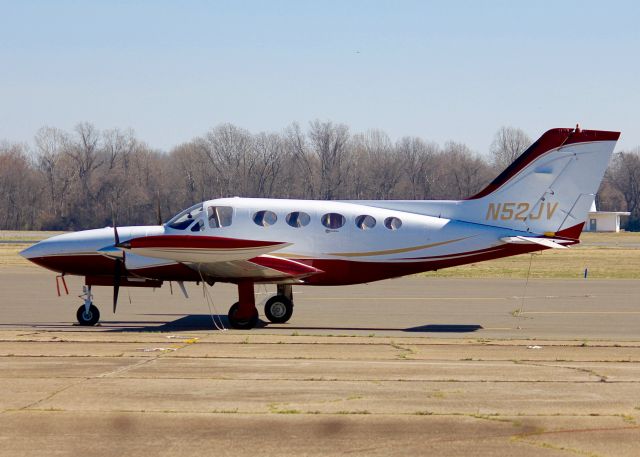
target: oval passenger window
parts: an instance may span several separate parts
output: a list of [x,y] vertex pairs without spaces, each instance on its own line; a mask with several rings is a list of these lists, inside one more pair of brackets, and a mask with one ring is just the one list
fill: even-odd
[[257,225],[265,227],[275,224],[277,220],[277,216],[274,212],[266,210],[256,212],[253,216],[253,220]]
[[371,229],[376,226],[376,222],[375,218],[369,215],[359,215],[361,216],[357,216],[355,220],[355,224],[359,229],[363,230],[367,230]]
[[346,220],[344,216],[338,213],[328,213],[323,215],[321,219],[321,223],[326,227],[330,229],[336,229],[340,228],[345,225]]
[[287,215],[285,219],[288,225],[292,227],[299,228],[308,225],[310,221],[310,217],[307,213],[303,212],[292,212]]
[[399,218],[395,217],[389,217],[385,219],[384,224],[387,229],[393,230],[397,230],[402,226],[402,222]]

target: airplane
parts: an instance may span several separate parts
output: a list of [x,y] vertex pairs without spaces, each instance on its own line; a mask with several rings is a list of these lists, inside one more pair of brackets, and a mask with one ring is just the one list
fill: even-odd
[[292,287],[300,285],[344,285],[364,283],[548,249],[564,249],[577,243],[620,133],[611,131],[584,130],[557,127],[546,132],[479,193],[464,200],[356,200],[334,201],[249,198],[219,198],[199,203],[181,212],[160,226],[110,227],[63,234],[46,239],[22,251],[21,255],[36,264],[64,275],[85,276],[84,301],[75,314],[80,325],[90,326],[98,323],[100,314],[93,302],[92,286],[113,286],[113,309],[115,313],[120,287],[159,287],[165,282],[177,282],[186,296],[184,282],[208,283],[225,282],[237,284],[238,301],[229,308],[228,319],[231,328],[252,329],[259,321],[254,292],[255,284],[275,284],[277,293],[265,302],[264,313],[270,323],[286,323],[291,318],[294,305]]

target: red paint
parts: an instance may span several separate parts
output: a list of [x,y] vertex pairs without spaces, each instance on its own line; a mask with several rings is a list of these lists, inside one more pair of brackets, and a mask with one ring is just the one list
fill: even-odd
[[[506,244],[473,251],[418,258],[411,262],[367,262],[333,259],[284,259],[266,256],[253,258],[251,262],[283,272],[283,277],[311,275],[304,280],[308,285],[343,285],[364,283],[422,272],[429,271],[548,249],[541,245],[513,244]],[[107,276],[112,277],[114,269],[114,260],[97,254],[81,256],[76,255],[44,257],[30,260],[55,271],[84,276]],[[200,281],[200,276],[196,271],[180,263],[134,270],[136,275],[161,281]],[[568,239],[574,244],[578,242],[578,238],[584,224],[579,224],[557,232],[556,237]],[[247,290],[248,286],[241,286],[246,282],[264,282],[264,277],[242,279],[238,286]],[[238,282],[238,278],[214,278],[215,280],[225,282]]]
[[255,264],[282,272],[284,276],[291,277],[296,277],[314,274],[320,272],[320,270],[306,264],[288,259],[268,256],[261,256],[250,259],[249,261]]
[[145,268],[140,268],[130,271],[135,275],[140,277],[151,278],[166,281],[200,281],[201,279],[200,274],[195,270],[181,263],[173,263],[165,265],[147,267]]
[[230,249],[253,248],[273,246],[285,243],[270,241],[249,240],[221,237],[201,236],[179,235],[159,235],[155,236],[151,236],[135,238],[128,241],[124,244],[133,249],[140,248],[165,248],[188,249]]
[[564,238],[572,240],[579,242],[579,238],[582,232],[584,227],[584,223],[581,223],[563,230],[556,232],[556,237]]
[[467,199],[470,200],[485,197],[503,185],[532,162],[544,154],[563,145],[601,141],[617,141],[620,135],[619,132],[588,130],[575,131],[574,129],[558,128],[546,132],[524,152],[492,182],[484,189],[477,194]]
[[87,275],[96,275],[113,274],[115,267],[115,260],[111,258],[98,254],[92,255],[60,255],[29,258],[29,260],[40,266],[60,273],[84,276]]
[[238,283],[238,310],[235,315],[235,318],[239,320],[249,319],[253,317],[257,312],[255,305],[254,283],[251,281],[244,280]]
[[510,244],[501,246],[489,252],[481,252],[469,256],[429,261],[407,262],[362,262],[326,259],[302,259],[298,261],[307,263],[324,271],[323,272],[309,277],[304,280],[305,284],[316,285],[349,285],[370,282],[423,272],[430,271],[488,260],[549,249],[539,245],[520,245]]

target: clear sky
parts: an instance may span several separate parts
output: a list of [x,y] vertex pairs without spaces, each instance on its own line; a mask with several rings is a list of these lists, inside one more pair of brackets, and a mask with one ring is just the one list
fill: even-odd
[[486,152],[496,130],[503,125],[520,127],[534,139],[549,128],[575,126],[623,131],[620,148],[640,147],[640,1],[513,1],[301,1],[176,1],[142,0],[136,1],[0,0],[0,139],[30,142],[39,127],[46,125],[69,130],[80,121],[90,121],[101,129],[130,127],[153,147],[165,149],[198,136],[219,123],[230,122],[254,132],[280,130],[296,120],[304,126],[315,118],[348,124],[354,132],[380,127],[394,139],[410,134],[441,142],[451,139],[464,142],[478,152]]

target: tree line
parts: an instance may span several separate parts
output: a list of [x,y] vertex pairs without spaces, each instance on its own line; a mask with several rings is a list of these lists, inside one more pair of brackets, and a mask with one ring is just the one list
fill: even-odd
[[[488,155],[480,155],[462,143],[451,141],[442,145],[417,137],[404,137],[394,141],[380,129],[354,134],[346,125],[315,120],[305,128],[295,123],[278,132],[253,133],[232,124],[218,125],[204,134],[165,152],[152,149],[131,130],[100,130],[90,123],[80,123],[71,132],[49,127],[41,127],[30,144],[0,141],[0,230],[76,230],[111,225],[114,220],[119,225],[153,224],[196,202],[226,196],[318,199],[461,199],[478,192],[521,153],[532,141],[522,130],[503,126],[496,133]],[[640,230],[640,148],[616,153],[598,194],[599,210],[629,210],[632,214],[627,228]]]

